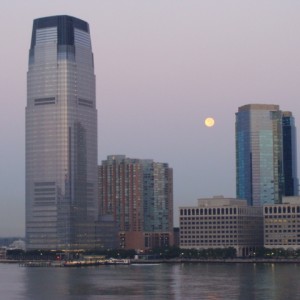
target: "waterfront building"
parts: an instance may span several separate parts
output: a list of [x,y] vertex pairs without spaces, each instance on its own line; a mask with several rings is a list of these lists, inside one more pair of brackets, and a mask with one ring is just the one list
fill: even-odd
[[173,243],[174,247],[179,247],[180,245],[180,232],[179,227],[174,227],[173,232]]
[[283,203],[278,205],[274,204],[269,204],[264,206],[264,247],[277,249],[281,248],[286,250],[293,249],[300,249],[300,196],[295,196],[293,197],[283,197]]
[[108,249],[118,249],[119,247],[119,235],[117,223],[113,219],[112,215],[102,215],[104,216],[99,216],[99,220],[95,223],[95,248],[99,250]]
[[151,160],[126,158],[126,155],[112,155],[107,157],[98,168],[99,175],[99,215],[112,215],[119,228],[119,244],[121,248],[130,249],[145,249],[168,246],[173,243],[173,182],[172,169],[165,163],[158,163]]
[[246,199],[249,205],[257,206],[267,204],[276,204],[281,203],[282,198],[285,194],[294,195],[298,195],[298,190],[296,150],[296,139],[294,121],[291,112],[282,112],[278,105],[260,104],[250,104],[239,107],[236,117],[236,193],[238,198]]
[[6,259],[6,255],[7,249],[6,247],[1,247],[0,245],[0,258],[1,260],[5,260]]
[[63,15],[41,18],[34,20],[29,55],[29,64],[27,77],[26,136],[26,243],[27,249],[88,249],[94,245],[95,231],[95,222],[97,218],[97,115],[96,107],[94,66],[89,26],[87,22],[70,16]]
[[247,256],[253,254],[258,247],[262,247],[263,243],[263,216],[262,207],[258,207],[248,206],[246,200],[230,198],[225,198],[222,196],[217,196],[212,198],[206,198],[198,199],[198,206],[188,206],[179,208],[180,240],[180,247],[184,249],[191,249],[226,248],[231,247],[235,248],[238,256]]

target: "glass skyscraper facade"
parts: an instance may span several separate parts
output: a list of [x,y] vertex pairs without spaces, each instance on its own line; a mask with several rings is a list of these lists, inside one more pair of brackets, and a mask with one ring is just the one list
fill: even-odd
[[[296,176],[296,171],[295,146],[295,135],[289,140],[283,136],[285,131],[283,124],[287,122],[284,118],[284,113],[280,110],[278,105],[254,104],[250,104],[239,107],[236,117],[236,193],[238,198],[246,199],[248,204],[256,206],[266,204],[274,204],[281,203],[283,194],[285,196],[285,184],[288,180],[288,173],[294,172],[292,176]],[[290,170],[288,170],[288,165],[286,159],[289,156],[294,158],[290,160]],[[291,147],[294,149],[284,156],[285,150]],[[298,193],[295,189],[294,195]]]
[[69,16],[53,16],[34,20],[29,55],[29,66],[27,76],[26,138],[26,241],[27,249],[75,249],[90,248],[93,231],[93,224],[97,217],[98,210],[97,205],[97,117],[95,91],[95,81],[93,57],[88,22]]
[[299,184],[297,174],[297,155],[296,134],[296,130],[294,118],[291,112],[283,112],[282,122],[283,146],[284,144],[283,151],[284,173],[284,196],[298,196],[298,186]]

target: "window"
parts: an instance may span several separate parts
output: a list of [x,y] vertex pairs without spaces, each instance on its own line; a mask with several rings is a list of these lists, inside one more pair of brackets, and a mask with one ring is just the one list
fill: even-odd
[[34,99],[34,104],[35,106],[44,105],[51,104],[55,104],[55,97],[48,97],[46,98],[40,98]]

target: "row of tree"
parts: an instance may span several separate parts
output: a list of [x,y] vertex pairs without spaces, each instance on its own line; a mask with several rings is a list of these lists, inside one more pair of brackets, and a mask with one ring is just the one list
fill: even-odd
[[169,247],[171,248],[160,249],[156,249],[150,250],[150,253],[156,254],[159,258],[169,259],[180,258],[194,259],[223,258],[232,258],[236,257],[236,249],[232,247],[226,248],[212,248],[197,250],[199,249],[182,249],[178,247]]
[[[191,249],[182,249],[178,247],[167,247],[163,248],[157,248],[141,253],[134,250],[117,249],[113,249],[73,252],[50,251],[46,250],[39,250],[27,251],[16,249],[18,250],[7,250],[6,255],[7,259],[24,260],[48,260],[71,259],[76,259],[81,257],[84,255],[100,255],[109,258],[133,258],[137,255],[145,255],[152,258],[163,259],[223,259],[234,258],[237,256],[236,249],[232,247],[226,248]],[[279,248],[275,249],[265,248],[256,248],[248,257],[257,258],[300,258],[300,249],[296,250]]]
[[285,249],[283,248],[258,248],[252,255],[253,257],[262,258],[300,258],[300,249],[295,250],[292,248]]
[[7,250],[6,255],[7,259],[22,260],[48,260],[71,259],[77,259],[85,255],[99,255],[103,256],[107,258],[133,258],[137,255],[144,255],[152,258],[163,259],[175,259],[186,258],[190,259],[217,258],[231,258],[236,257],[236,250],[233,248],[211,249],[204,249],[200,250],[192,249],[182,249],[178,247],[166,247],[164,248],[157,248],[141,253],[134,250],[114,249],[98,250],[74,252],[48,251],[50,250],[39,250],[25,251],[17,249],[18,250]]

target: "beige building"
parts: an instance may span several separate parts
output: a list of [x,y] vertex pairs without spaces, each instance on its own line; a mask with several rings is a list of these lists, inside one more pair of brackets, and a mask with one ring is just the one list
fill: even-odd
[[283,197],[283,204],[264,205],[264,247],[269,248],[274,248],[295,249],[300,249],[300,199],[299,195],[294,197]]
[[212,198],[204,198],[198,200],[198,206],[192,207],[179,207],[180,223],[180,248],[187,248],[203,249],[208,248],[222,248],[235,247],[238,256],[247,256],[253,253],[257,247],[263,247],[263,214],[262,207],[257,207],[247,206],[246,200],[231,198],[225,198],[222,196],[216,196]]

